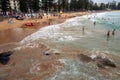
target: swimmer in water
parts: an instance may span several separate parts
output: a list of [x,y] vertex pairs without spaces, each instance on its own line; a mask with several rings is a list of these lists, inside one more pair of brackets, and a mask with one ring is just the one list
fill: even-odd
[[113,37],[115,34],[115,28],[112,32]]
[[83,26],[82,29],[83,34],[84,34],[85,28],[85,26]]
[[96,26],[96,20],[94,23],[94,26]]
[[108,30],[107,35],[107,42],[109,40],[110,36],[110,30]]

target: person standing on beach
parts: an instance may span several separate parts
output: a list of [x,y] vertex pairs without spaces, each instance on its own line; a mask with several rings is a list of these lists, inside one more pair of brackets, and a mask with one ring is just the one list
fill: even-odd
[[110,30],[108,30],[107,35],[107,42],[109,40],[110,36]]

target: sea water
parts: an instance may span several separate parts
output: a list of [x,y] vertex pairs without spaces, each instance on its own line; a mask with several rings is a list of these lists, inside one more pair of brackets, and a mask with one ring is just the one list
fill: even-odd
[[[103,13],[96,13],[89,15],[82,16],[73,18],[67,20],[63,23],[56,25],[47,26],[47,27],[41,29],[37,32],[27,37],[21,41],[21,43],[38,40],[43,40],[43,42],[51,47],[55,48],[56,49],[61,49],[67,48],[67,50],[78,50],[83,51],[87,50],[92,51],[104,51],[118,53],[120,52],[120,33],[120,12],[105,12]],[[109,40],[107,40],[107,33],[109,29],[111,31],[110,36]],[[112,33],[113,29],[117,29],[115,30],[115,34],[114,37],[111,33]],[[84,25],[84,34],[82,30],[82,29]],[[94,25],[94,23],[95,21],[96,25]]]
[[[101,52],[106,53],[115,54],[119,56],[120,52],[120,20],[120,12],[106,12],[102,13],[96,13],[88,15],[72,18],[67,20],[63,23],[55,25],[51,25],[43,28],[39,30],[31,35],[30,35],[21,41],[20,44],[32,43],[39,44],[34,42],[41,42],[54,49],[62,52],[67,51],[70,53],[76,51],[85,52],[87,51],[88,53],[95,54]],[[56,71],[52,76],[45,80],[119,80],[119,74],[120,70],[118,69],[114,69],[106,71],[98,69],[95,64],[89,63],[84,63],[79,60],[68,58],[64,58],[62,59],[58,59],[63,65],[64,68],[61,70]],[[116,29],[114,37],[110,32],[110,37],[108,41],[107,39],[107,33],[109,29],[112,32],[115,28],[115,31]],[[95,55],[91,55],[92,58],[96,56]],[[102,54],[102,56],[107,56],[104,54]],[[83,25],[84,27],[84,34],[83,31]],[[94,25],[94,22],[96,22],[96,25]],[[117,63],[117,66],[119,66],[119,63]]]

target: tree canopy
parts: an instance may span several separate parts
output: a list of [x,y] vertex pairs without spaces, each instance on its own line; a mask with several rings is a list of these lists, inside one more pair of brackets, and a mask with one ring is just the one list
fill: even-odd
[[119,1],[118,6],[115,1],[110,3],[99,3],[101,4],[95,3],[91,0],[70,0],[72,1],[66,0],[56,0],[58,1],[52,0],[41,0],[41,3],[40,0],[19,0],[20,2],[20,10],[23,12],[29,12],[31,10],[34,12],[38,12],[40,8],[45,11],[47,12],[50,11],[55,10],[53,11],[58,11],[62,10],[67,11],[78,11],[93,10],[105,10],[109,8],[110,9],[120,9],[120,3]]

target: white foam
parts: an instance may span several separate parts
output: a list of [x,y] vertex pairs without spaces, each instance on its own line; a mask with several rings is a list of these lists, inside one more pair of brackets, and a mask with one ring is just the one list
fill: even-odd
[[38,47],[40,45],[38,44],[32,43],[28,43],[28,44],[18,47],[17,47],[13,50],[19,50],[23,49],[30,48]]
[[[79,20],[83,20],[87,18],[84,18],[89,15],[84,15],[86,16],[77,17],[69,19],[68,19],[63,23],[60,24],[47,26],[40,29],[36,32],[28,36],[21,41],[20,40],[20,44],[28,43],[41,39],[45,39],[46,40],[53,39],[51,40],[55,39],[59,41],[72,41],[79,38],[77,37],[79,36],[80,37],[81,36],[81,38],[84,37],[86,37],[81,35],[80,35],[76,36],[69,34],[71,33],[61,32],[63,28],[80,26],[83,24],[79,22],[81,21]],[[85,33],[89,34],[91,33],[87,32]]]
[[71,36],[64,36],[60,38],[59,37],[59,41],[71,41],[75,39]]
[[91,55],[90,57],[93,59],[97,57],[97,55]]
[[57,25],[50,25],[52,26],[47,26],[43,28],[32,34],[25,38],[21,41],[19,42],[22,44],[31,42],[37,40],[41,38],[47,39],[48,37],[52,37],[53,35],[51,34],[56,32],[61,28]]
[[[60,29],[62,29],[62,27],[76,26],[82,25],[83,24],[79,24],[81,23],[77,20],[81,18],[76,17],[76,18],[72,18],[65,21],[64,23],[56,25],[47,26],[30,35],[22,40],[22,41],[19,42],[22,44],[32,42],[34,41],[42,38],[43,39],[47,39],[54,38],[58,36],[61,36],[62,33],[59,32]],[[58,39],[61,41],[69,40],[67,41],[71,40],[74,40],[72,36],[66,36],[66,35]]]

